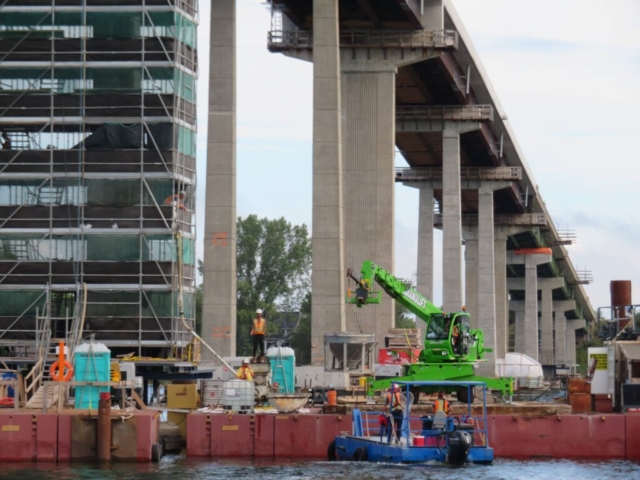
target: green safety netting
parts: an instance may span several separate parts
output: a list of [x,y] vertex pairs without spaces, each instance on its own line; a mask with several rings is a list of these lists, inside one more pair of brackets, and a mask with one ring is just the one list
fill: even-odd
[[31,317],[35,316],[36,312],[42,313],[47,299],[46,292],[42,290],[21,290],[17,291],[0,291],[0,316],[16,316],[23,315]]
[[0,15],[0,39],[15,38],[21,38],[29,32],[29,38],[47,38],[52,35],[58,38],[82,38],[85,34],[85,27],[87,38],[104,38],[125,39],[145,37],[161,37],[176,38],[193,48],[197,46],[196,25],[178,12],[86,12],[86,21],[83,12],[63,12],[57,11],[53,15],[49,12],[5,12]]
[[195,88],[196,81],[193,76],[177,68],[163,67],[101,68],[87,67],[83,73],[82,68],[55,68],[51,70],[44,69],[20,68],[0,69],[0,92],[26,91],[31,92],[48,92],[52,90],[57,94],[67,93],[72,94],[84,91],[96,94],[113,92],[120,93],[139,94],[143,92],[147,94],[176,94],[188,101],[195,102],[196,97]]
[[[175,292],[135,291],[126,291],[104,292],[88,291],[87,317],[140,317],[175,317],[179,316],[178,299],[179,294]],[[185,318],[193,318],[194,294],[183,294]]]
[[165,199],[174,192],[174,183],[171,179],[161,180],[147,180],[143,183],[137,179],[85,179],[83,187],[81,178],[75,179],[54,179],[43,183],[42,179],[28,180],[0,180],[0,206],[11,205],[79,205],[111,207],[116,206],[131,206],[140,205],[142,196],[142,204],[148,206],[163,205]]
[[[41,261],[55,260],[62,261],[143,261],[176,262],[177,243],[174,237],[169,235],[85,235],[84,240],[74,235],[42,237],[35,235],[0,235],[0,260]],[[186,265],[195,265],[195,251],[194,240],[182,238],[182,262]]]

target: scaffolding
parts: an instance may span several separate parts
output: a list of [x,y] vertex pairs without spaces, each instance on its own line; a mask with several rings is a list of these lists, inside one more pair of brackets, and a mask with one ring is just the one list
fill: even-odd
[[48,312],[52,339],[69,339],[81,309],[84,313],[83,334],[114,348],[140,355],[178,355],[191,339],[181,320],[180,304],[189,326],[195,325],[195,156],[197,53],[196,36],[198,21],[197,0],[0,0],[0,233],[0,345],[15,355],[16,349],[38,347],[38,312]]

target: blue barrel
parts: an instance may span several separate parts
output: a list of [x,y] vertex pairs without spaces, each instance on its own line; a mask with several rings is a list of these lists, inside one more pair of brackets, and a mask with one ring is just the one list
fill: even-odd
[[[79,382],[110,382],[110,368],[111,352],[104,344],[94,343],[86,343],[78,346],[75,351],[74,381]],[[100,393],[111,391],[109,386],[100,387],[92,386],[78,386],[75,390],[75,409],[85,409],[96,410],[98,409]]]
[[279,387],[279,393],[295,393],[295,353],[292,348],[284,347],[272,347],[267,352],[267,357],[269,358],[271,370],[271,378],[272,384],[278,383]]
[[[0,375],[0,379],[3,381],[8,381],[17,379],[17,375],[15,373],[9,372],[5,372],[1,374]],[[10,398],[15,398],[15,392],[13,387],[9,386],[7,389],[7,396]]]

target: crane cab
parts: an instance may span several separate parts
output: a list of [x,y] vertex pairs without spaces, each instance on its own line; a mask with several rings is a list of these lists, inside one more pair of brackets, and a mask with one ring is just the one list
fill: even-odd
[[423,363],[428,363],[436,361],[459,361],[464,359],[469,355],[472,344],[472,340],[469,317],[468,313],[432,314],[427,322],[426,332],[424,344],[425,348],[421,354],[420,359]]

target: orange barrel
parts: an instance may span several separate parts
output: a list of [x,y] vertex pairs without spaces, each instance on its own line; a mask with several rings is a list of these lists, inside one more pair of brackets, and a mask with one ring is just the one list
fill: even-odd
[[417,436],[413,437],[413,446],[425,446],[425,437],[423,436]]
[[334,406],[337,405],[337,392],[334,390],[329,390],[328,392],[327,390],[327,395],[328,405]]

